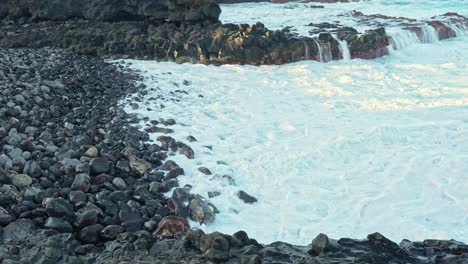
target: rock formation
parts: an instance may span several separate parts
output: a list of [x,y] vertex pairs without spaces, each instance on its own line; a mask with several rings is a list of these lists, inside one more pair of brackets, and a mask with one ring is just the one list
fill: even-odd
[[105,21],[117,21],[140,20],[148,19],[156,21],[171,21],[175,22],[186,21],[205,21],[203,20],[217,21],[221,12],[220,7],[211,0],[157,0],[153,1],[149,0],[2,0],[0,7],[0,19],[6,17],[13,19],[24,17],[29,18],[34,21],[47,20],[66,20],[74,18],[82,18],[90,20]]

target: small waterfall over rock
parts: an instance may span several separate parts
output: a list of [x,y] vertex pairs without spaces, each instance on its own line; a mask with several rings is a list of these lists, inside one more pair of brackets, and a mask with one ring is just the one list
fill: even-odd
[[310,51],[309,46],[307,42],[307,41],[304,40],[304,45],[305,55],[304,55],[306,60],[309,60],[310,58]]
[[[414,44],[429,43],[435,43],[441,40],[439,31],[434,26],[427,24],[423,24],[425,25],[413,26],[401,29],[387,29],[387,32],[390,37],[391,48],[394,50],[402,49]],[[453,30],[457,36],[465,35],[467,31],[466,25],[462,23],[438,22],[447,28]]]
[[439,38],[437,30],[433,27],[429,25],[425,25],[421,27],[420,35],[417,37],[420,39],[421,43],[434,43],[440,40],[439,39]]
[[350,52],[347,41],[345,40],[340,40],[336,35],[332,35],[332,36],[339,44],[340,51],[342,55],[343,60],[350,60],[351,58]]
[[322,51],[320,43],[317,39],[318,38],[312,38],[316,44],[318,49],[318,56],[317,60],[321,62],[323,62],[322,55]]
[[319,61],[322,62],[327,62],[331,61],[333,57],[332,56],[331,48],[329,43],[322,43],[319,39],[315,37],[313,39],[317,45],[318,49]]

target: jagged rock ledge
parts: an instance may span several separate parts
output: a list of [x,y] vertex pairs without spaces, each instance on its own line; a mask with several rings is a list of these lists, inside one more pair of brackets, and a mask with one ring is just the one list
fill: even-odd
[[[343,27],[336,30],[338,41],[327,31],[313,38],[295,35],[286,28],[282,30],[269,30],[260,22],[253,25],[242,24],[238,25],[220,23],[218,19],[221,11],[218,5],[211,0],[199,0],[194,3],[185,0],[155,1],[141,0],[137,1],[119,0],[112,4],[106,1],[84,0],[80,1],[36,0],[25,0],[18,2],[14,0],[8,0],[0,9],[0,16],[3,20],[0,29],[0,48],[66,48],[81,54],[95,55],[107,58],[129,58],[159,60],[170,60],[180,63],[187,62],[209,64],[249,64],[253,65],[274,64],[281,64],[305,60],[329,61],[343,59],[338,40],[346,41],[352,58],[372,59],[388,54],[389,39],[383,27],[361,33],[351,28]],[[457,36],[451,29],[439,20],[427,22],[438,31],[441,39]],[[463,23],[468,24],[468,19],[461,17]],[[415,26],[410,29],[417,32],[419,26]]]
[[[130,58],[156,60],[170,60],[180,63],[187,62],[219,65],[224,64],[249,64],[253,65],[272,64],[281,64],[305,60],[321,60],[320,50],[323,46],[330,50],[331,60],[337,60],[342,59],[338,41],[333,38],[329,33],[323,33],[317,39],[297,36],[285,30],[267,30],[262,23],[251,25],[243,24],[239,25],[204,22],[195,24],[183,24],[167,23],[156,25],[140,21],[102,22],[79,20],[68,21],[46,21],[23,25],[12,23],[4,25],[0,28],[3,33],[0,37],[0,47],[7,48],[40,48],[44,47],[67,48],[80,54],[95,55],[107,58]],[[386,55],[389,42],[384,29],[380,28],[360,34],[356,31],[347,31],[343,37],[349,40],[351,56],[355,58],[373,58]]]

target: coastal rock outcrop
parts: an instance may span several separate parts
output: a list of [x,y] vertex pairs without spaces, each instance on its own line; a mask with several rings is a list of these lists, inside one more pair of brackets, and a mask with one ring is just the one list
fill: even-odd
[[114,21],[143,20],[147,19],[164,22],[169,21],[179,22],[184,21],[205,21],[203,20],[217,21],[221,12],[219,7],[213,0],[197,0],[193,1],[181,0],[173,0],[169,1],[165,0],[61,0],[3,0],[0,6],[0,19],[6,17],[13,19],[26,18],[33,21],[48,20],[68,20],[74,18],[80,18],[101,21]]
[[[326,32],[322,33],[316,38],[298,36],[286,30],[269,30],[261,22],[253,25],[242,24],[238,25],[206,22],[202,23],[176,25],[172,22],[159,25],[147,24],[143,21],[105,22],[96,22],[73,20],[67,22],[55,21],[48,21],[30,24],[26,28],[16,24],[4,26],[4,35],[0,37],[0,47],[13,48],[40,48],[44,47],[67,48],[82,54],[95,55],[108,58],[131,58],[165,60],[170,60],[180,63],[188,62],[219,65],[224,64],[249,64],[253,65],[274,64],[281,64],[305,60],[329,61],[342,59],[339,42]],[[385,30],[381,29],[360,34],[354,32],[352,36],[348,36],[352,58],[373,58],[385,55],[388,42]]]

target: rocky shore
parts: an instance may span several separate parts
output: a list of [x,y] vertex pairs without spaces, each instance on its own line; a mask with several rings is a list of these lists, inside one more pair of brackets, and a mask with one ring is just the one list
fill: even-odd
[[[166,159],[172,155],[183,155],[190,160],[195,154],[190,145],[170,136],[176,120],[155,118],[147,121],[152,125],[144,129],[137,126],[141,118],[125,113],[120,103],[129,97],[137,103],[145,94],[145,86],[135,85],[140,78],[137,73],[128,70],[125,63],[106,63],[102,58],[170,59],[180,62],[205,63],[278,64],[307,59],[319,59],[322,44],[330,47],[331,59],[341,59],[338,42],[327,32],[315,39],[296,36],[286,30],[272,32],[259,23],[252,25],[223,25],[218,21],[219,7],[211,1],[120,1],[116,6],[104,1],[53,1],[21,1],[7,0],[0,7],[0,110],[0,262],[5,263],[243,263],[464,263],[468,260],[468,245],[456,241],[426,240],[422,242],[403,241],[398,245],[376,232],[361,240],[343,238],[335,241],[322,234],[311,234],[311,245],[298,246],[277,242],[264,246],[241,231],[231,235],[217,233],[205,234],[200,230],[191,228],[187,219],[201,223],[208,223],[214,220],[217,210],[206,198],[191,192],[191,186],[179,186],[177,178],[185,173],[182,167]],[[339,33],[339,38],[347,41],[353,58],[371,58],[385,55],[389,40],[383,28],[361,33],[345,27]],[[160,131],[168,134],[151,143],[148,132]],[[242,191],[238,197],[246,202],[255,202],[255,198]],[[200,171],[209,175],[209,168],[199,167]],[[164,95],[157,99],[164,105]],[[184,142],[197,140],[190,136]],[[170,198],[164,194],[173,189]]]
[[[210,222],[214,217],[215,208],[201,196],[190,193],[190,186],[178,187],[177,178],[184,170],[165,158],[172,153],[179,153],[190,158],[195,155],[190,147],[168,136],[159,138],[159,143],[146,143],[149,135],[131,126],[139,121],[137,117],[127,115],[117,104],[129,94],[144,93],[144,89],[133,84],[140,78],[134,73],[126,71],[124,65],[106,63],[99,58],[82,56],[66,51],[47,49],[19,49],[9,50],[1,49],[0,54],[0,84],[2,96],[0,100],[0,131],[2,147],[0,151],[0,260],[4,263],[125,263],[129,261],[136,263],[463,263],[468,260],[468,246],[455,241],[428,240],[421,242],[402,241],[399,245],[376,233],[363,240],[345,239],[333,240],[322,234],[311,240],[311,245],[296,246],[278,242],[263,246],[241,231],[232,235],[216,233],[206,234],[199,230],[190,228],[186,218],[201,222]],[[156,130],[159,124],[174,124],[174,120],[150,120]],[[176,188],[171,198],[163,196],[170,188]]]

